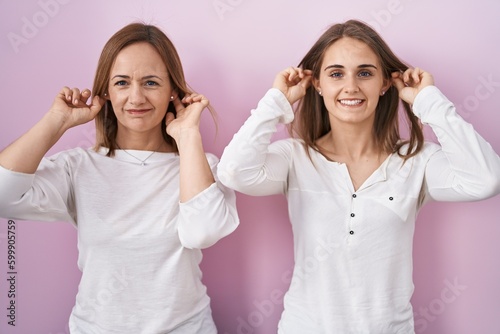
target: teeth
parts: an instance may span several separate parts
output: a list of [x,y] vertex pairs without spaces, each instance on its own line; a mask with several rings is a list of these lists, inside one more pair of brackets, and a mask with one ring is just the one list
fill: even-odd
[[340,100],[341,105],[342,104],[351,106],[356,105],[362,103],[362,100]]

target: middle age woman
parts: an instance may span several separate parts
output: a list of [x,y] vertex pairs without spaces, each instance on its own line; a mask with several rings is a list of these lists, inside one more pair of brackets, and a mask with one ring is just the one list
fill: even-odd
[[[156,26],[134,23],[117,31],[105,45],[98,63],[93,90],[63,87],[56,96],[50,109],[36,125],[0,153],[0,217],[46,221],[66,221],[78,228],[78,265],[82,274],[75,303],[68,324],[72,334],[129,333],[134,334],[170,333],[217,334],[212,317],[210,303],[199,265],[202,258],[202,249],[212,245],[235,230],[239,223],[234,192],[221,184],[215,177],[218,160],[213,154],[205,153],[199,128],[202,111],[210,105],[203,95],[194,93],[188,88],[178,54],[170,39]],[[67,130],[96,119],[96,147],[70,149],[48,157],[44,156]]]

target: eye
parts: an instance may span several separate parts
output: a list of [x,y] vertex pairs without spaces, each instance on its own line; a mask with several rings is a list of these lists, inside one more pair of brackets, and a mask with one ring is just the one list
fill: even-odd
[[145,85],[148,86],[156,86],[160,85],[156,82],[151,80],[149,80],[145,82]]
[[113,85],[118,86],[124,86],[128,83],[124,80],[122,80],[115,82],[115,84]]
[[371,77],[372,75],[372,73],[370,71],[364,70],[360,72],[359,75],[361,77]]
[[343,74],[342,73],[338,71],[335,71],[329,74],[329,76],[333,78],[341,78]]

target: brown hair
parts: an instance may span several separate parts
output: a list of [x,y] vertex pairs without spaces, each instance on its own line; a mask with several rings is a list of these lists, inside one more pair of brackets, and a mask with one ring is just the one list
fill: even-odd
[[[312,70],[314,79],[319,79],[321,65],[327,48],[343,37],[348,37],[356,39],[368,45],[378,57],[382,68],[384,79],[391,80],[391,73],[405,71],[409,67],[396,57],[382,38],[370,27],[365,23],[355,20],[350,20],[344,23],[334,25],[327,29],[300,62],[299,67]],[[408,103],[401,101],[404,108],[410,136],[408,140],[402,141],[399,131],[399,125],[398,112],[400,99],[396,86],[391,86],[384,95],[380,97],[376,110],[373,133],[381,150],[388,153],[398,152],[405,160],[415,155],[422,149],[424,140],[423,133],[419,120],[413,113]],[[328,133],[331,129],[327,110],[322,99],[311,84],[297,106],[297,113],[295,121],[289,127],[291,134],[296,134],[303,140],[305,145],[319,152],[319,148],[315,145],[316,140]],[[406,152],[400,152],[400,148],[405,144],[409,144]]]
[[[172,88],[178,93],[180,100],[186,95],[192,93],[185,80],[184,74],[181,62],[177,52],[173,44],[167,36],[158,28],[154,26],[141,23],[131,23],[121,29],[112,36],[105,45],[101,53],[98,63],[95,76],[93,88],[93,94],[103,97],[107,91],[109,83],[109,78],[112,67],[119,52],[126,47],[132,44],[142,42],[147,42],[156,49],[166,66]],[[112,157],[116,148],[117,120],[110,101],[108,99],[95,119],[96,133],[96,138],[95,149],[101,147],[105,147],[109,149],[107,155]],[[166,131],[165,118],[161,124],[164,140],[177,152],[177,147],[173,138],[168,135]],[[168,107],[167,111],[176,114],[174,106],[171,102]]]

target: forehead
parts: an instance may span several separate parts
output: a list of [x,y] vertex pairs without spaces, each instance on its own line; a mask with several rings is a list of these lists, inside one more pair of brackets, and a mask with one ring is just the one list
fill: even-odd
[[346,66],[352,65],[353,66],[357,66],[360,64],[368,64],[379,65],[379,59],[376,53],[365,43],[356,39],[348,37],[343,37],[335,42],[326,49],[323,59],[322,68],[335,64]]
[[[165,63],[156,49],[150,44],[146,42],[139,42],[127,46],[118,53],[111,69],[111,74],[121,74],[137,72],[154,72],[148,74],[167,74],[167,69]],[[116,73],[118,72],[124,72],[122,73]]]

